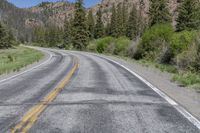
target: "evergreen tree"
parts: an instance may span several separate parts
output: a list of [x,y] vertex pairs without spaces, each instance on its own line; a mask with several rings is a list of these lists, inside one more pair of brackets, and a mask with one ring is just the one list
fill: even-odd
[[181,2],[179,9],[178,7],[179,14],[177,20],[176,30],[178,31],[187,30],[193,30],[200,26],[200,4],[199,0],[183,0],[182,4]]
[[105,27],[105,35],[107,36],[111,36],[111,25],[109,21]]
[[75,12],[72,28],[72,44],[74,48],[81,50],[85,48],[86,48],[86,47],[88,43],[89,34],[88,34],[86,22],[86,18],[85,11],[83,5],[83,0],[77,0],[75,4]]
[[35,42],[41,45],[41,47],[43,43],[44,45],[45,41],[45,29],[42,27],[36,27],[34,30],[34,42]]
[[126,25],[127,27],[128,15],[128,8],[126,3],[124,0],[122,7],[122,15],[123,19],[122,17],[123,22],[122,27],[123,36],[127,35],[126,34],[126,30],[127,28]]
[[116,8],[114,4],[113,5],[112,10],[112,14],[111,18],[110,27],[111,28],[110,30],[111,34],[110,32],[111,36],[116,37],[117,37],[117,21]]
[[142,36],[143,33],[146,27],[146,20],[143,16],[145,9],[145,5],[144,0],[140,0],[139,10],[138,15],[138,27],[137,25],[138,29],[138,33],[137,34],[139,37]]
[[12,30],[9,30],[8,33],[8,44],[10,44],[10,46],[13,45],[17,45],[17,43],[16,39],[13,34]]
[[48,43],[49,47],[55,47],[56,45],[56,28],[53,26],[51,26],[48,30],[48,40],[49,38]]
[[96,39],[100,38],[104,36],[104,25],[102,21],[102,12],[100,8],[97,13],[97,19],[94,32],[94,36]]
[[133,39],[137,36],[137,30],[138,22],[137,24],[138,21],[137,10],[135,5],[133,5],[133,7],[130,13],[129,18],[127,24],[126,36],[130,39],[132,40]]
[[172,21],[171,16],[169,12],[168,5],[167,7],[168,0],[150,0],[151,4],[150,3],[149,15],[150,19],[149,17],[149,25],[152,26],[155,24],[166,23],[168,23]]
[[87,21],[89,36],[91,40],[94,36],[94,32],[95,24],[92,10],[90,10],[87,17]]
[[11,47],[12,43],[11,45],[9,38],[10,37],[8,33],[2,23],[0,23],[0,49],[7,48]]
[[71,43],[71,26],[69,21],[67,20],[65,20],[64,27],[64,32],[63,39],[64,41],[63,42],[65,47],[68,48],[69,48],[69,47]]
[[123,15],[122,6],[120,2],[117,7],[117,37],[122,36],[123,36],[123,25],[124,27],[123,22]]

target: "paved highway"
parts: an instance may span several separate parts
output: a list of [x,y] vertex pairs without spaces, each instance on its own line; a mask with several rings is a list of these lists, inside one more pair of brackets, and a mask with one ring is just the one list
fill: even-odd
[[53,56],[47,63],[31,71],[18,76],[12,79],[0,83],[0,133],[7,133],[11,132],[16,133],[20,132],[39,133],[200,133],[199,129],[176,109],[173,105],[154,91],[148,86],[127,70],[112,62],[94,55],[80,52],[69,52],[54,50],[49,50]]

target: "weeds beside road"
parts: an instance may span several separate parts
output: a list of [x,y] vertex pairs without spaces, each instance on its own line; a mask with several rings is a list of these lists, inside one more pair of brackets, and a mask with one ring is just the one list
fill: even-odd
[[28,65],[38,61],[44,56],[42,53],[36,50],[30,48],[26,48],[21,46],[17,47],[15,47],[13,48],[0,50],[0,75],[12,72],[18,71],[22,68]]

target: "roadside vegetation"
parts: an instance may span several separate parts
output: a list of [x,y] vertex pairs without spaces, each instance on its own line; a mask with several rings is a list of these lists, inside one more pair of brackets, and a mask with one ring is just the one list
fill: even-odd
[[17,47],[13,47],[9,49],[6,49],[0,50],[0,75],[18,71],[22,68],[28,65],[38,61],[44,56],[42,53],[36,50],[19,46]]
[[19,46],[18,47],[19,43],[15,38],[12,32],[12,30],[7,27],[2,23],[0,23],[0,75],[12,72],[19,71],[21,68],[26,66],[32,63],[40,60],[43,56],[44,55],[40,52],[32,49]]
[[41,46],[52,47],[56,47],[68,49],[82,50],[127,57],[135,60],[147,66],[153,66],[160,69],[162,71],[166,71],[174,74],[173,80],[184,86],[191,86],[200,89],[200,33],[199,29],[200,25],[200,4],[199,0],[181,0],[177,10],[178,14],[175,20],[169,10],[168,4],[168,0],[150,0],[150,6],[148,14],[148,19],[142,15],[145,7],[141,0],[140,5],[132,5],[132,9],[128,11],[128,5],[125,1],[117,5],[115,3],[110,11],[111,15],[110,20],[106,21],[103,18],[102,13],[104,12],[100,7],[95,17],[92,10],[86,13],[82,0],[76,0],[75,7],[74,17],[69,20],[66,20],[63,29],[58,28],[52,32],[51,28],[45,28],[45,29],[38,27],[35,31],[35,43]]

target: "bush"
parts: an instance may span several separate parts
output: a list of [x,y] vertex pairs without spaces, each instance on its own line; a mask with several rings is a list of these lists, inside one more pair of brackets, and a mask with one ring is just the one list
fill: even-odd
[[110,37],[107,37],[99,39],[89,42],[91,43],[87,46],[87,50],[96,52],[101,53],[106,53],[118,55],[125,56],[129,55],[128,54],[128,49],[130,44],[130,40],[128,38],[124,37],[116,38]]
[[134,56],[138,55],[135,53],[139,50],[137,49],[138,47],[138,43],[139,45],[138,41],[131,41],[133,42],[129,45],[128,52],[128,56],[132,58],[137,58]]
[[96,42],[95,41],[91,41],[87,47],[87,50],[93,52],[97,52],[96,49],[97,49]]
[[181,31],[183,32],[178,32],[174,33],[171,39],[171,46],[174,51],[175,54],[181,53],[182,52],[188,48],[191,43],[192,45],[192,43],[196,38],[197,34],[196,31]]
[[[173,63],[171,61],[174,56],[174,55],[173,51],[171,47],[169,47],[169,44],[165,44],[167,45],[163,45],[163,47],[161,51],[159,57],[158,55],[157,61],[162,64],[166,64]],[[162,42],[165,43],[167,42]]]
[[182,54],[177,55],[177,65],[180,69],[184,70],[199,71],[200,71],[200,37],[198,37],[186,50],[181,53]]
[[115,41],[115,49],[114,54],[119,55],[128,56],[128,49],[130,45],[130,41],[131,42],[128,38],[124,37],[120,37],[121,38],[117,38]]
[[176,60],[178,68],[180,68],[182,70],[186,70],[190,69],[191,70],[192,69],[192,65],[195,61],[196,57],[192,56],[195,55],[190,51],[185,51],[183,52],[177,56],[177,62]]
[[107,37],[100,39],[96,40],[96,46],[97,44],[96,49],[96,51],[99,53],[104,53],[105,51],[108,47],[110,45],[113,43],[114,39],[113,37]]
[[151,60],[155,60],[160,54],[161,51],[163,51],[162,48],[169,47],[170,47],[170,44],[167,42],[170,42],[170,40],[173,34],[174,33],[173,28],[170,24],[158,24],[160,25],[156,25],[145,31],[145,32],[142,37],[142,39],[138,47],[139,52],[138,53],[142,54],[141,56],[142,58],[146,58]]
[[190,86],[197,89],[200,89],[200,78],[199,74],[189,72],[185,73],[186,72],[182,73],[181,73],[174,75],[173,80],[176,81],[185,86]]

